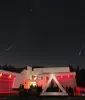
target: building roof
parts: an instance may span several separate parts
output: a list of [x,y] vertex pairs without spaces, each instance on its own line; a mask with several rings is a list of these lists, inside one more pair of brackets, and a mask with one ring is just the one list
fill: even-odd
[[63,68],[67,68],[68,69],[69,68],[70,70],[69,66],[35,66],[29,65],[27,66],[32,67],[33,71],[34,69],[45,68],[61,68],[59,69]]
[[[61,75],[76,75],[76,73],[74,72],[60,72],[56,73],[57,72],[53,73],[54,74]],[[51,76],[52,73],[42,73],[37,75],[46,75],[50,74]]]
[[43,68],[35,68],[33,71],[46,72],[70,72],[70,68],[68,67],[45,67]]

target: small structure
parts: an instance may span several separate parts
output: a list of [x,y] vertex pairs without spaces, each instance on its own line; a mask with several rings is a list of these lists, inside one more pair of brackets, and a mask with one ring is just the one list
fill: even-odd
[[[41,95],[48,96],[67,96],[68,95],[65,89],[64,89],[56,78],[54,74],[52,74],[51,73],[50,78],[47,83],[41,94]],[[46,92],[47,89],[51,83],[52,79],[53,80],[55,81],[59,88],[62,92]]]

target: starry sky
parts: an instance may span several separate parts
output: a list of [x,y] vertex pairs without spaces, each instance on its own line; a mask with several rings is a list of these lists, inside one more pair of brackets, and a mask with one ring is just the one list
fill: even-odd
[[[15,66],[16,67],[22,67],[28,64],[38,65],[53,66],[67,66],[70,64],[74,66],[75,68],[78,64],[81,68],[85,68],[85,49],[84,47],[80,56],[78,56],[78,54],[80,50],[85,43],[85,4],[84,0],[77,0],[77,2],[74,0],[25,0],[15,0],[14,2],[11,0],[6,1],[8,0],[2,1],[4,0],[0,1],[0,63],[1,65],[6,64],[11,64]],[[8,51],[7,50],[10,46],[12,44],[12,48]]]

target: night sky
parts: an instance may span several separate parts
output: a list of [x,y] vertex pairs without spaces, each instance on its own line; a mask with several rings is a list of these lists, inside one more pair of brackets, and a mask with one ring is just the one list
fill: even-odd
[[[74,66],[75,68],[78,64],[81,68],[85,68],[85,49],[84,47],[80,56],[77,55],[85,42],[85,4],[84,0],[35,0],[15,0],[15,2],[12,1],[14,0],[0,0],[0,63],[1,65],[6,64],[11,64],[15,66],[16,67],[22,67],[28,64],[38,65],[53,66],[67,66],[70,64]],[[12,44],[12,48],[8,51],[7,50]]]

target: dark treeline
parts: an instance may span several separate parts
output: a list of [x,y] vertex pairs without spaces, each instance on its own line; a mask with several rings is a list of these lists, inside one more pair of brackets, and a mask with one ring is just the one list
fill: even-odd
[[28,69],[26,67],[20,68],[15,68],[14,66],[10,65],[5,65],[1,66],[0,64],[0,69],[3,70],[5,70],[18,73],[22,72],[24,69]]
[[71,73],[72,72],[76,72],[76,80],[77,86],[81,87],[85,87],[85,69],[80,69],[78,65],[76,68],[74,68],[70,65],[69,65]]

